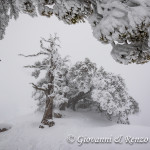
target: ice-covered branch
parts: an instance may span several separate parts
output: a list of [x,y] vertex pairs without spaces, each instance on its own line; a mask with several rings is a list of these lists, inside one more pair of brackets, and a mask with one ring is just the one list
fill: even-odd
[[39,90],[45,92],[46,92],[46,89],[44,89],[40,87],[39,87],[33,83],[31,83],[34,89]]
[[44,52],[38,52],[40,53],[29,55],[19,54],[19,56],[28,57],[35,57],[41,55],[48,55],[48,53]]

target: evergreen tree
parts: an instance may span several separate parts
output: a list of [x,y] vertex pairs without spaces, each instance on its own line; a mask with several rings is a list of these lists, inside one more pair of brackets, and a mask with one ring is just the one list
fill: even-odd
[[[43,38],[42,39],[40,43],[41,43],[41,50],[39,53],[31,55],[23,56],[28,57],[35,57],[39,56],[44,55],[44,58],[40,61],[35,62],[35,65],[29,65],[24,67],[28,68],[32,68],[35,70],[32,72],[32,76],[33,76],[37,79],[39,79],[37,83],[36,84],[32,83],[32,85],[35,90],[34,94],[33,95],[35,99],[39,101],[38,105],[40,110],[44,108],[44,114],[41,123],[40,127],[43,128],[43,124],[44,125],[54,126],[54,122],[52,121],[53,117],[53,108],[54,108],[58,109],[62,103],[67,102],[68,100],[65,95],[69,88],[67,86],[65,78],[66,74],[68,70],[67,61],[68,61],[67,57],[62,59],[58,52],[58,49],[59,45],[57,44],[58,38],[56,35],[54,37],[50,36],[51,37],[47,40]],[[40,78],[40,74],[42,71],[45,75],[44,77]],[[48,44],[48,46],[45,45]]]
[[124,81],[119,75],[115,75],[111,73],[106,72],[103,68],[97,69],[96,63],[91,62],[87,57],[84,61],[80,61],[71,66],[67,65],[68,60],[67,57],[63,58],[58,53],[59,44],[57,44],[58,38],[56,35],[54,37],[50,36],[49,40],[42,38],[41,42],[41,51],[36,54],[24,56],[25,57],[35,57],[43,55],[40,61],[35,62],[34,65],[29,65],[24,67],[34,69],[32,74],[38,81],[36,84],[32,82],[32,85],[35,90],[33,96],[38,102],[38,111],[45,111],[41,123],[40,128],[44,128],[44,125],[53,126],[54,124],[53,120],[53,115],[58,118],[61,117],[59,110],[65,110],[66,105],[67,106],[75,111],[79,108],[88,108],[92,109],[97,110],[102,113],[110,120],[117,120],[118,123],[129,124],[128,115],[136,113],[140,110],[138,104],[128,93]]
[[17,19],[19,15],[19,9],[17,8],[16,1],[14,0],[0,0],[0,40],[4,38],[3,37],[5,33],[6,27],[8,26],[9,20],[10,19],[13,17],[15,19]]
[[67,95],[68,99],[69,99],[68,106],[69,107],[70,107],[74,110],[76,110],[76,103],[77,105],[79,101],[83,99],[88,99],[90,98],[90,94],[93,87],[92,86],[92,79],[95,73],[97,68],[96,69],[96,64],[91,62],[87,57],[83,62],[81,61],[78,62],[69,69],[68,76],[69,81],[68,82],[69,89],[70,89]]
[[103,68],[97,69],[97,68],[96,64],[92,63],[89,59],[84,59],[86,60],[82,62],[78,62],[71,68],[70,69],[68,74],[69,78],[68,85],[70,89],[67,95],[68,100],[69,99],[68,103],[68,107],[73,108],[71,109],[75,110],[79,107],[80,108],[88,108],[93,109],[105,114],[106,117],[110,120],[117,120],[117,123],[128,124],[129,124],[128,115],[133,114],[139,112],[139,108],[138,104],[128,93],[124,81],[119,75],[115,75],[111,73],[106,72]]
[[[148,62],[150,58],[149,26],[150,22],[150,2],[147,0],[86,0],[4,0],[0,0],[0,39],[2,39],[5,31],[6,26],[8,25],[9,19],[13,15],[16,19],[18,16],[18,10],[21,12],[26,13],[33,17],[38,15],[36,9],[40,15],[48,17],[55,15],[58,19],[63,21],[67,24],[74,24],[88,20],[92,28],[94,37],[99,41],[103,43],[112,45],[112,50],[111,54],[116,61],[120,63],[127,64],[133,63],[142,64]],[[10,15],[9,12],[9,8],[10,10]]]
[[133,114],[139,112],[139,107],[137,102],[129,95],[127,91],[126,86],[123,79],[119,75],[115,75],[111,73],[108,73],[101,67],[97,72],[94,78],[93,79],[93,84],[94,88],[92,92],[92,100],[96,102],[100,111],[100,112],[105,113],[108,119],[112,119],[117,118],[117,121],[118,123],[129,124],[128,116],[129,114]]

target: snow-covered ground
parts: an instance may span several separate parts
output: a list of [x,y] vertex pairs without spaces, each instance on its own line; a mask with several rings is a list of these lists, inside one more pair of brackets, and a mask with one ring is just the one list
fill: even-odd
[[[73,112],[68,110],[68,111],[63,112],[63,118],[58,119],[54,118],[55,123],[56,123],[54,127],[42,129],[38,128],[40,122],[42,117],[42,115],[38,113],[30,114],[17,119],[10,122],[12,124],[12,128],[5,132],[0,133],[0,150],[79,150],[118,150],[116,149],[123,150],[150,150],[150,142],[146,143],[135,143],[131,145],[125,142],[125,138],[128,136],[135,137],[142,137],[146,138],[146,137],[150,138],[150,127],[143,126],[127,125],[122,125],[114,124],[113,122],[109,121],[99,114],[92,112]],[[112,138],[112,143],[85,143],[80,146],[79,147],[79,143],[82,142],[83,137],[98,138],[104,138],[102,137]],[[122,144],[117,144],[113,141],[119,136],[122,136]],[[72,143],[68,143],[67,139],[70,134],[73,137],[69,141],[76,141]]]

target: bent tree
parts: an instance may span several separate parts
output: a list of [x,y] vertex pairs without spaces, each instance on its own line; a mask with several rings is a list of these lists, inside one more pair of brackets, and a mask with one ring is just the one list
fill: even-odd
[[[54,125],[54,121],[52,121],[53,117],[53,107],[58,108],[59,108],[60,104],[61,104],[67,101],[67,98],[64,96],[67,91],[66,81],[64,79],[68,69],[68,67],[66,63],[68,61],[67,57],[63,58],[62,59],[58,53],[58,49],[59,45],[57,44],[58,38],[56,35],[54,37],[50,36],[51,37],[47,40],[43,38],[40,42],[41,50],[41,51],[36,54],[30,55],[26,55],[26,56],[21,54],[19,55],[26,57],[35,57],[43,55],[45,57],[41,59],[41,61],[36,62],[32,65],[25,66],[25,68],[31,68],[35,70],[32,73],[32,77],[33,75],[36,79],[39,78],[39,81],[35,84],[36,83],[31,83],[33,87],[35,90],[34,95],[33,95],[35,99],[39,100],[40,104],[43,103],[44,109],[44,114],[41,123],[40,128],[41,128],[45,127],[42,125],[47,125],[50,127]],[[41,78],[40,79],[40,74],[43,70],[45,76]],[[46,45],[48,46],[46,48],[45,44]]]
[[135,99],[128,93],[125,82],[121,76],[105,71],[103,67],[97,68],[97,65],[89,60],[87,57],[84,61],[80,61],[78,62],[69,69],[68,76],[69,82],[68,80],[69,91],[67,95],[68,101],[68,107],[74,110],[75,111],[79,109],[87,109],[100,112],[102,114],[108,119],[123,124],[129,124],[130,122],[128,117],[133,114],[135,114],[139,112],[139,105]]
[[111,54],[114,59],[119,63],[128,64],[133,63],[140,64],[147,63],[150,59],[150,37],[149,39],[150,31],[150,0],[88,0],[0,0],[0,39],[3,39],[4,33],[5,35],[5,30],[8,25],[9,21],[12,17],[17,19],[20,13],[24,13],[29,15],[32,17],[36,17],[39,15],[48,17],[48,18],[54,15],[60,20],[67,24],[76,24],[76,23],[88,21],[93,31],[93,36],[99,41],[103,43],[112,45],[112,49]]

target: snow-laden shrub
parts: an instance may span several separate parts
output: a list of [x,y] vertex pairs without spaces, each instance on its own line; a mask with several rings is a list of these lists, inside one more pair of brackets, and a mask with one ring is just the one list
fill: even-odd
[[93,86],[94,88],[92,92],[92,96],[91,96],[93,101],[97,102],[99,110],[102,112],[104,112],[109,119],[113,118],[111,117],[116,117],[118,123],[123,123],[127,124],[129,123],[128,119],[128,115],[131,114],[133,114],[139,111],[138,103],[128,94],[124,81],[119,75],[115,75],[111,73],[108,73],[102,68],[98,70],[97,73],[93,79]]
[[114,75],[113,73],[109,73],[105,71],[102,67],[98,70],[96,64],[91,62],[89,59],[85,59],[82,63],[82,61],[76,63],[69,71],[68,76],[69,76],[68,81],[68,85],[70,89],[68,93],[67,94],[67,98],[69,99],[68,106],[74,110],[85,108],[96,108],[92,106],[94,106],[102,113],[104,113],[108,119],[112,120],[116,120],[117,118],[117,122],[120,123],[129,124],[128,115],[136,113],[139,111],[138,103],[130,96],[128,92],[125,84],[123,79],[118,75]]
[[77,89],[81,92],[84,92],[85,93],[89,91],[92,86],[92,84],[91,80],[96,71],[97,67],[96,69],[96,64],[92,62],[87,58],[84,59],[86,60],[77,62],[76,61],[75,65],[74,65],[70,68],[68,73],[69,83],[71,86],[73,83],[73,88]]
[[72,108],[74,111],[76,108],[76,104],[78,104],[80,100],[88,96],[90,96],[92,85],[92,78],[95,73],[97,68],[96,69],[96,64],[92,62],[87,58],[83,61],[80,61],[76,63],[69,69],[68,74],[68,85],[70,89],[68,93],[67,94],[67,98],[69,99],[68,106]]

